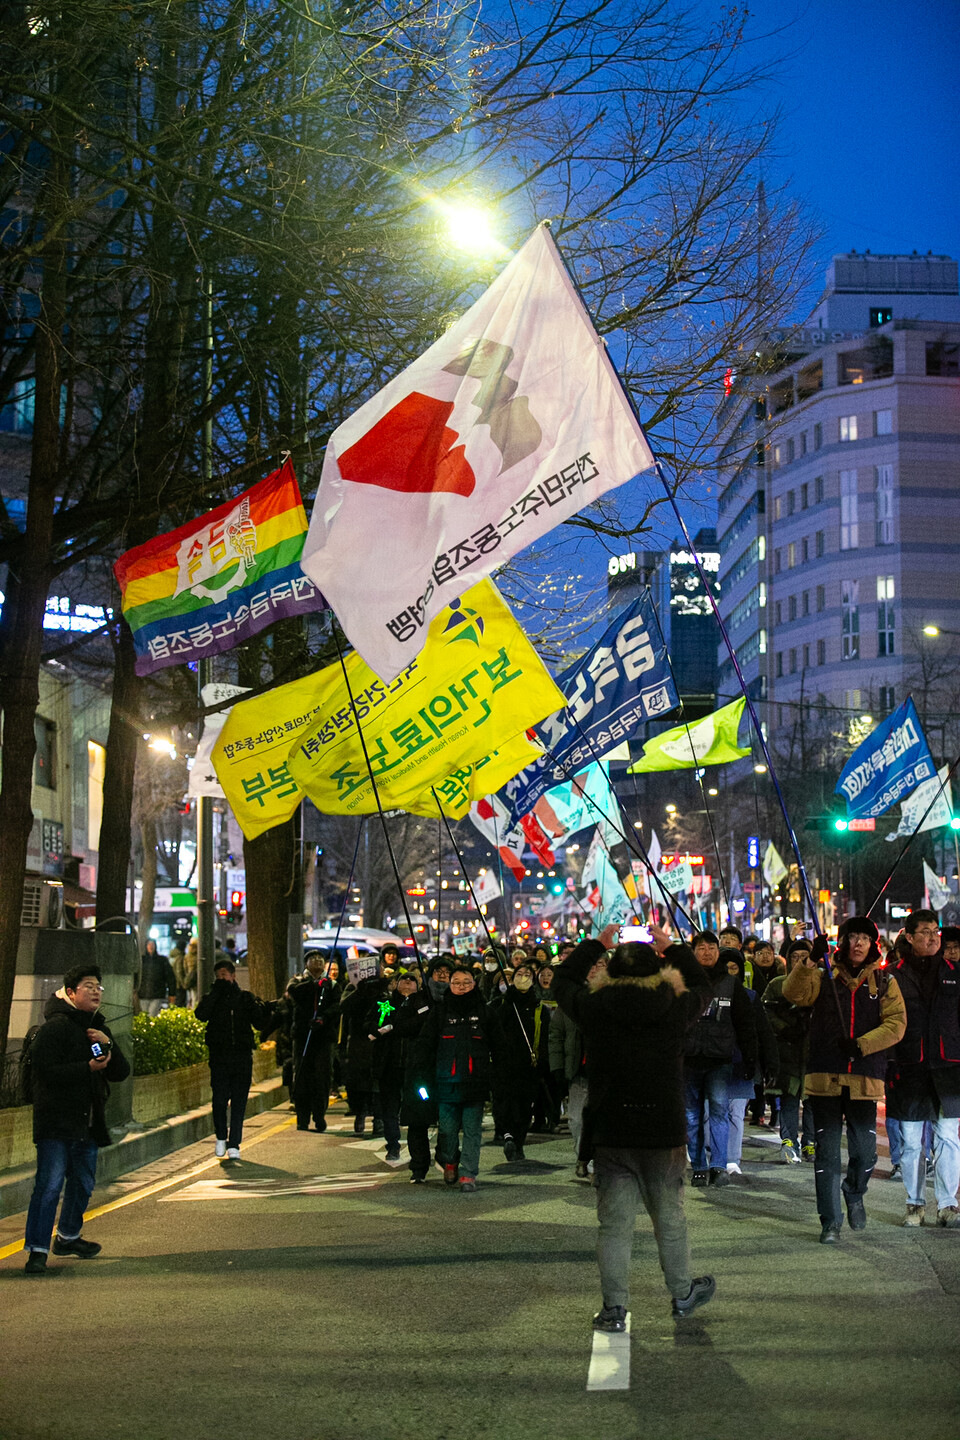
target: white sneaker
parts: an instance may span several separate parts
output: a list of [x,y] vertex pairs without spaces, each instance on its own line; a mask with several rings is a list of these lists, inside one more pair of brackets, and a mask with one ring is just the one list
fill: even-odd
[[729,1161],[726,1165],[726,1170],[728,1174],[742,1175],[742,1171],[740,1165],[734,1161]]
[[215,1155],[220,1158],[224,1157],[227,1152],[226,1140],[217,1139],[215,1145]]
[[781,1158],[784,1163],[789,1164],[802,1164],[800,1156],[791,1142],[786,1142],[781,1145]]
[[240,1159],[240,1151],[239,1147],[229,1147],[226,1152],[227,1158],[234,1159]]

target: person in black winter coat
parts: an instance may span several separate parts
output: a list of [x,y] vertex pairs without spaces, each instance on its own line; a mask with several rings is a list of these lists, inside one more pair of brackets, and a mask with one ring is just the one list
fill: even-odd
[[375,1137],[384,1135],[379,1089],[373,1067],[376,1033],[381,1022],[381,1015],[393,1007],[387,999],[389,982],[381,976],[373,976],[361,980],[355,988],[346,992],[340,1001],[340,1012],[343,1022],[341,1048],[341,1059],[349,1098],[354,1102],[354,1134],[363,1136],[367,1114],[371,1112],[373,1121],[371,1134]]
[[386,1161],[393,1162],[400,1160],[400,1116],[404,1080],[405,1054],[404,1033],[396,1028],[397,1018],[405,1002],[419,991],[416,974],[405,973],[399,976],[393,989],[389,990],[379,1005],[377,1041],[373,1051],[373,1073],[378,1087],[386,1148]]
[[37,1172],[26,1223],[27,1274],[42,1275],[45,1271],[61,1189],[65,1193],[57,1233],[53,1243],[53,1255],[93,1258],[102,1250],[100,1244],[82,1239],[83,1216],[95,1184],[98,1148],[112,1144],[104,1116],[110,1082],[122,1082],[130,1073],[130,1065],[114,1041],[100,1010],[102,974],[96,966],[78,966],[66,974],[63,987],[45,1003],[45,1021],[33,1038],[29,1052],[33,1102],[33,1137],[37,1152]]
[[[739,1049],[744,1072],[751,1075],[757,1066],[756,1019],[740,977],[729,974],[715,933],[703,931],[694,938],[693,951],[713,991],[708,1006],[685,1040],[685,1094],[688,1150],[693,1171],[693,1186],[729,1184],[727,1168],[729,1087],[735,1049]],[[709,1109],[710,1169],[707,1168],[707,1136],[703,1115],[705,1102]]]
[[[424,1024],[416,1050],[416,1067],[428,1096],[437,1100],[439,1116],[438,1149],[446,1183],[453,1186],[459,1179],[461,1193],[471,1193],[476,1189],[484,1103],[490,1091],[494,1062],[502,1050],[502,1035],[498,1017],[487,1008],[477,991],[471,970],[454,962],[448,989],[441,993]],[[461,1129],[464,1142],[460,1150]]]
[[216,1156],[239,1159],[244,1117],[252,1078],[252,1053],[257,1044],[255,1030],[268,1023],[269,1008],[250,992],[242,990],[236,982],[234,961],[224,957],[215,965],[213,985],[194,1010],[198,1019],[206,1023],[205,1039],[209,1054]]
[[336,982],[325,972],[327,965],[325,953],[316,949],[306,953],[304,974],[289,986],[291,1018],[291,1046],[293,1065],[293,1098],[296,1110],[298,1130],[308,1131],[312,1118],[316,1131],[323,1132],[327,1129],[326,1114],[331,1089],[333,1050],[337,1037],[341,993]]
[[524,1148],[541,1079],[540,1060],[542,1051],[547,1071],[549,1064],[548,1053],[549,1013],[534,985],[532,966],[519,962],[514,971],[513,979],[503,996],[490,1006],[499,1019],[503,1042],[497,1066],[494,1087],[498,1120],[503,1128],[504,1157],[509,1161],[525,1160]]
[[688,1031],[712,996],[709,981],[686,945],[667,945],[663,932],[656,932],[663,956],[653,946],[631,943],[616,946],[608,960],[606,976],[587,986],[586,975],[616,939],[618,926],[608,926],[596,940],[584,940],[558,969],[554,984],[558,1004],[581,1030],[585,1044],[588,1093],[580,1155],[594,1159],[598,1202],[598,1258],[604,1304],[593,1320],[596,1329],[614,1332],[626,1330],[632,1239],[637,1210],[641,1200],[651,1217],[665,1283],[673,1298],[673,1316],[681,1319],[711,1298],[716,1285],[711,1277],[693,1278],[683,1205],[684,1137],[683,1045]]
[[156,942],[150,938],[141,959],[141,970],[137,989],[141,1009],[152,1016],[157,1015],[164,1004],[171,997],[175,997],[178,988],[175,974],[167,957],[159,953]]

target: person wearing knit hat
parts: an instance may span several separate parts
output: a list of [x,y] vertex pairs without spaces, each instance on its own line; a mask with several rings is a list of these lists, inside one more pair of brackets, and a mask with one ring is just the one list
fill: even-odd
[[887,1087],[888,1115],[900,1121],[903,1143],[901,1174],[908,1200],[904,1225],[917,1226],[925,1223],[926,1168],[923,1150],[923,1126],[928,1121],[933,1127],[933,1176],[938,1226],[960,1231],[960,1209],[956,1203],[960,1180],[960,1004],[960,945],[956,928],[940,933],[937,913],[920,908],[907,916],[892,973],[902,992],[906,1010],[906,1030],[893,1052]]
[[[858,1232],[867,1226],[864,1196],[876,1162],[876,1103],[882,1097],[889,1050],[902,1038],[906,1028],[906,1009],[897,981],[881,968],[877,926],[867,917],[851,917],[840,926],[838,944],[830,971],[818,967],[829,951],[824,936],[817,937],[810,958],[802,958],[785,978],[782,997],[794,1005],[811,1010],[808,1063],[803,1092],[812,1107],[815,1136],[815,1178],[822,1244],[837,1244],[842,1230],[842,1194],[850,1228]],[[841,1138],[846,1124],[848,1164],[841,1184]]]

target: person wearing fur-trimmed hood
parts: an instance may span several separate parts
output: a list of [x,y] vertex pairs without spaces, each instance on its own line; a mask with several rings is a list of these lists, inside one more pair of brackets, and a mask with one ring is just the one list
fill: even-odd
[[[557,970],[553,986],[558,1005],[581,1030],[585,1043],[588,1092],[580,1157],[594,1160],[599,1226],[597,1249],[604,1305],[594,1319],[595,1329],[612,1332],[625,1330],[633,1229],[641,1200],[652,1220],[664,1282],[673,1297],[673,1317],[682,1318],[714,1295],[713,1277],[693,1278],[683,1205],[686,1134],[683,1079],[684,1037],[711,998],[709,983],[688,946],[669,943],[663,932],[656,932],[658,947],[634,942],[615,946],[617,926],[609,926],[594,940],[584,940]],[[606,978],[587,986],[587,975],[601,955],[610,949]]]

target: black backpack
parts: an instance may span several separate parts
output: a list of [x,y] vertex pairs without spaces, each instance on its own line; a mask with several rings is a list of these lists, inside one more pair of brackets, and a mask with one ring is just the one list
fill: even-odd
[[27,1105],[32,1104],[34,1098],[33,1087],[33,1069],[31,1055],[31,1048],[34,1040],[41,1027],[39,1023],[30,1028],[24,1037],[18,1059],[18,1100],[21,1105]]

